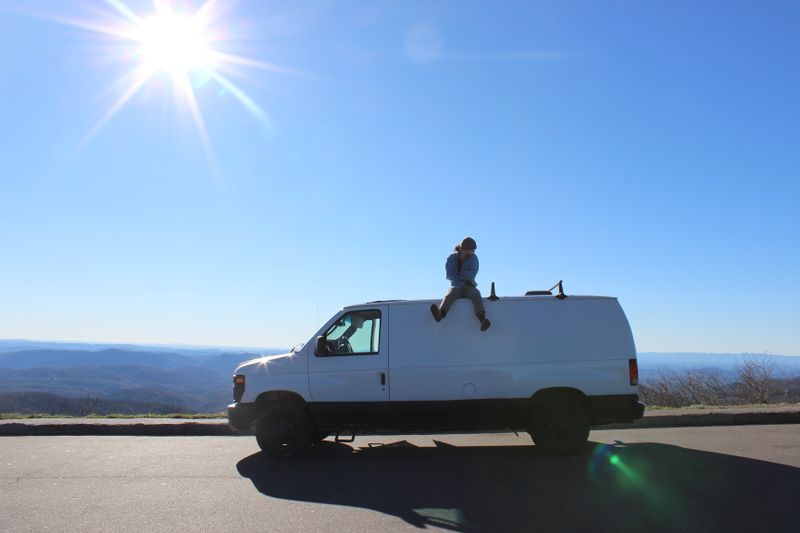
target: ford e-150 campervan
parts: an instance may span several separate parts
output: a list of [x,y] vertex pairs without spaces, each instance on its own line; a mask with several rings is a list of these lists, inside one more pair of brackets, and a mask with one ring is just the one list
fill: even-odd
[[546,292],[518,297],[487,298],[484,302],[493,327],[480,331],[470,300],[458,300],[443,321],[435,323],[429,310],[432,301],[381,301],[346,307],[331,318],[307,344],[286,354],[259,358],[241,363],[234,372],[234,403],[227,408],[230,426],[241,431],[253,430],[260,447],[270,456],[295,456],[329,435],[393,431],[528,430],[536,446],[552,454],[568,453],[585,445],[591,425],[632,421],[643,416],[644,405],[638,401],[638,376],[635,347],[628,321],[617,299],[611,297],[551,295]]

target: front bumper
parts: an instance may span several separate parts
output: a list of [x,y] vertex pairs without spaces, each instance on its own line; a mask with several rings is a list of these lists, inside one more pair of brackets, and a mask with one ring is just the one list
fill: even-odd
[[235,431],[249,431],[251,425],[256,419],[256,407],[254,403],[234,403],[227,406],[228,423]]

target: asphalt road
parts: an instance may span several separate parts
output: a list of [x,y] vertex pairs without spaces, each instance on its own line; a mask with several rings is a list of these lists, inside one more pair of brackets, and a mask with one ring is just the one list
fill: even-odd
[[750,426],[593,431],[585,453],[559,459],[539,454],[526,435],[502,434],[361,437],[349,445],[326,442],[302,460],[272,461],[260,454],[253,437],[132,437],[112,436],[0,437],[0,530],[9,531],[370,531],[427,529],[481,531],[800,531],[800,425]]

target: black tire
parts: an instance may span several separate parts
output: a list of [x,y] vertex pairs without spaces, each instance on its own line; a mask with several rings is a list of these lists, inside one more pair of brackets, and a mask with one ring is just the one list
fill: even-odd
[[312,422],[304,406],[294,403],[283,402],[270,405],[258,422],[255,429],[256,440],[259,446],[268,456],[275,458],[293,458],[298,457],[305,453],[311,444],[314,434]]
[[535,445],[549,455],[565,455],[575,452],[584,447],[588,439],[590,427],[588,414],[583,404],[578,398],[566,396],[565,397],[553,398],[535,407],[528,424],[528,431]]

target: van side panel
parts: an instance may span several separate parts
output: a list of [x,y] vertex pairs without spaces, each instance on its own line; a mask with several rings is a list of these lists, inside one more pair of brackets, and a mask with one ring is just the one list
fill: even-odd
[[610,298],[569,298],[565,300],[531,297],[492,302],[485,300],[486,312],[493,326],[482,333],[469,300],[458,300],[441,323],[434,322],[428,309],[430,303],[390,305],[390,401],[432,401],[527,398],[540,389],[554,387],[572,387],[588,395],[637,394],[637,387],[629,386],[628,359],[636,356],[629,324],[617,300]]

